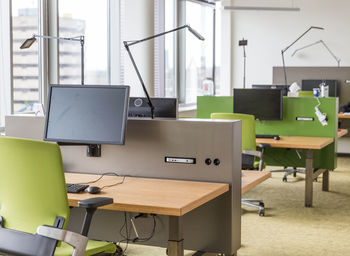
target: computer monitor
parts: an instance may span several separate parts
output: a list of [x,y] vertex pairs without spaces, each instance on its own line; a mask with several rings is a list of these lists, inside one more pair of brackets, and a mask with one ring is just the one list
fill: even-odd
[[305,91],[313,91],[313,88],[319,88],[321,83],[325,82],[325,84],[329,86],[329,96],[332,97],[338,97],[338,84],[337,80],[318,80],[304,79],[306,80],[302,80],[302,90]]
[[[154,117],[165,118],[178,118],[178,102],[176,98],[151,98],[152,102],[154,106]],[[130,97],[129,105],[129,109],[128,116],[131,117],[151,117],[151,110],[149,104],[148,106],[147,98],[143,97]]]
[[88,144],[106,144],[123,145],[125,140],[125,135],[127,116],[129,93],[129,86],[114,86],[51,85],[49,87],[48,105],[45,123],[44,140],[67,143]]
[[282,107],[283,103],[283,91],[280,89],[273,89],[275,90],[267,89],[233,89],[234,100],[233,98],[234,106],[234,113],[250,114],[254,115],[257,120],[283,120],[283,111]]
[[252,85],[252,88],[255,89],[281,89],[283,92],[283,96],[287,96],[288,95],[289,87],[288,85]]

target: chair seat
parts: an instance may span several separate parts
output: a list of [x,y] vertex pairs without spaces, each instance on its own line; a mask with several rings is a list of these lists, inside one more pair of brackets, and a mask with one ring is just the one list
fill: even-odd
[[[103,241],[89,240],[87,246],[86,250],[85,255],[86,256],[94,255],[100,253],[109,253],[111,254],[116,252],[116,246],[115,244]],[[65,243],[61,243],[61,245],[57,247],[56,248],[54,256],[68,256],[72,255],[73,247]]]

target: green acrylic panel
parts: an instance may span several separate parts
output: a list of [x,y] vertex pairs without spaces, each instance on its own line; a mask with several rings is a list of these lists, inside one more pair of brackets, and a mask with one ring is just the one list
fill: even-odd
[[211,113],[232,113],[233,111],[233,97],[231,96],[198,96],[197,99],[197,115],[196,113],[197,118],[205,118],[209,119]]
[[[314,167],[318,168],[335,169],[337,165],[336,158],[337,135],[338,119],[338,98],[319,98],[321,104],[319,107],[320,111],[327,114],[328,122],[328,126],[322,126],[315,113],[315,107],[318,103],[316,98],[308,97],[283,97],[283,120],[273,121],[256,121],[256,134],[273,134],[289,136],[298,136],[327,137],[334,138],[335,142],[323,149],[314,151]],[[197,118],[210,118],[210,113],[231,113],[233,108],[233,96],[201,96],[197,98]],[[265,162],[269,165],[276,166],[301,167],[305,167],[305,162],[306,150],[299,150],[300,158],[294,149],[282,149],[270,148],[265,151]],[[315,119],[312,121],[297,121],[297,117],[310,117]]]

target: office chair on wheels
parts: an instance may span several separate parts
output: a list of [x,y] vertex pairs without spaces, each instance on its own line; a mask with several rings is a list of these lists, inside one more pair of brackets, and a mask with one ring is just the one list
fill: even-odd
[[[264,152],[266,148],[271,146],[268,144],[259,144],[258,146],[262,150],[257,152],[256,147],[255,120],[254,116],[246,114],[226,113],[211,113],[211,119],[217,119],[242,120],[242,170],[257,170],[261,171],[264,167]],[[259,216],[265,216],[265,206],[263,200],[257,199],[242,199],[241,204],[244,205],[256,208],[258,209]],[[256,157],[260,159],[259,161],[256,161]]]
[[44,256],[54,255],[59,256],[83,256],[100,254],[113,256],[117,248],[115,244],[103,241],[88,240],[87,236],[93,212],[99,207],[113,202],[112,198],[92,198],[78,202],[80,207],[87,208],[81,235],[64,229],[69,219],[69,208],[62,160],[59,145],[47,142],[5,137],[0,137],[0,225],[0,254]]

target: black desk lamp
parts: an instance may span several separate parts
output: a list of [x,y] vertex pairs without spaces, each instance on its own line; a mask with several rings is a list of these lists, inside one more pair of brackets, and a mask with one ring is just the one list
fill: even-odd
[[320,41],[317,41],[313,43],[300,48],[295,50],[291,56],[293,57],[296,53],[297,52],[304,49],[318,44],[322,44],[332,56],[336,61],[339,68],[340,66],[341,59],[338,58],[330,49],[323,40],[318,40]]
[[22,45],[21,44],[20,49],[26,49],[30,47],[36,40],[36,38],[53,39],[60,40],[75,41],[79,41],[81,46],[81,83],[83,86],[84,82],[84,45],[85,41],[84,40],[84,36],[79,36],[70,38],[51,36],[38,35],[34,35],[30,38],[26,39]]
[[298,41],[306,34],[312,29],[316,29],[325,30],[323,29],[325,28],[312,26],[307,30],[293,42],[285,48],[281,50],[282,59],[283,65],[284,77],[285,81],[285,85],[288,85],[287,82],[286,68],[285,65],[284,53],[292,46]]
[[160,36],[186,28],[195,36],[200,40],[204,40],[204,37],[202,36],[196,31],[188,25],[184,25],[174,29],[157,34],[140,40],[130,41],[123,41],[124,46],[126,50],[127,51],[137,75],[142,86],[144,92],[147,98],[148,104],[150,106],[151,110],[151,114],[152,120],[154,117],[154,106],[151,100],[142,78],[131,53],[129,47],[136,44],[149,40],[153,39]]

